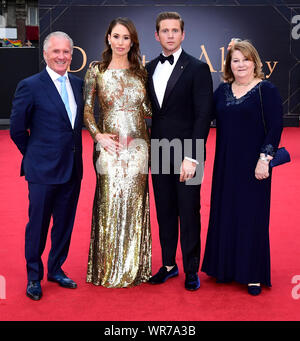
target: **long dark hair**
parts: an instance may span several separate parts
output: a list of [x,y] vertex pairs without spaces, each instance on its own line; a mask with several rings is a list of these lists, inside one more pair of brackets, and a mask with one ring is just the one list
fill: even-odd
[[130,19],[126,18],[119,17],[111,21],[109,26],[105,35],[105,48],[102,54],[102,59],[99,65],[100,71],[105,71],[108,67],[112,59],[112,51],[110,46],[108,42],[108,37],[111,33],[113,28],[118,24],[122,25],[127,28],[130,34],[131,41],[132,45],[128,54],[128,58],[130,65],[129,69],[132,73],[140,78],[144,82],[146,81],[147,75],[146,71],[142,65],[142,60],[139,45],[139,41],[137,32],[134,24]]

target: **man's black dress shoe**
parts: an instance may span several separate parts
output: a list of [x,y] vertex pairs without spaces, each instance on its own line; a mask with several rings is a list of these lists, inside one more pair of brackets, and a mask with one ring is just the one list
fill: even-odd
[[41,288],[40,281],[34,280],[30,281],[28,281],[26,292],[26,295],[33,300],[38,301],[36,300],[40,300],[42,296],[42,292]]
[[197,273],[192,273],[194,274],[186,274],[185,284],[185,288],[188,290],[192,291],[196,290],[200,288],[200,281],[198,276]]
[[48,281],[55,282],[59,284],[61,286],[65,288],[69,288],[73,289],[77,288],[77,284],[71,279],[69,278],[64,274],[60,275],[54,275],[52,276],[48,275]]
[[157,273],[152,277],[149,279],[149,283],[154,284],[159,284],[163,283],[168,279],[172,277],[178,276],[178,268],[176,264],[175,265],[169,272],[165,266],[161,267]]

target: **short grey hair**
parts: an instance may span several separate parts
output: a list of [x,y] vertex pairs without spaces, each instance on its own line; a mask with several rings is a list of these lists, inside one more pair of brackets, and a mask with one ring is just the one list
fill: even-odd
[[57,32],[53,32],[48,35],[47,36],[44,40],[43,46],[43,50],[46,51],[47,51],[49,44],[49,40],[53,37],[65,38],[65,39],[69,40],[71,49],[71,52],[73,52],[73,41],[69,35],[64,32],[60,31],[55,31]]

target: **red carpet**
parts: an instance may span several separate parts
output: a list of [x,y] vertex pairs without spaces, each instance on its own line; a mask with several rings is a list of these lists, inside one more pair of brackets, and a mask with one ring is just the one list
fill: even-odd
[[[5,296],[0,286],[0,321],[63,321],[70,320],[89,321],[286,321],[298,321],[300,316],[300,233],[299,224],[300,218],[299,209],[300,187],[300,128],[284,128],[283,142],[291,153],[292,163],[276,168],[273,173],[273,182],[270,233],[271,242],[272,288],[263,290],[259,297],[251,297],[244,286],[237,284],[218,284],[200,271],[201,287],[197,292],[189,292],[184,289],[184,278],[180,248],[177,257],[180,273],[179,277],[170,280],[163,285],[155,286],[144,284],[134,288],[122,289],[108,289],[85,283],[86,268],[90,234],[91,213],[94,193],[95,177],[92,162],[92,142],[87,132],[83,133],[84,151],[84,176],[81,193],[69,256],[64,268],[68,275],[79,284],[76,290],[64,289],[54,283],[42,281],[43,295],[42,301],[35,302],[25,297],[26,279],[24,252],[24,232],[27,221],[27,184],[19,175],[21,156],[9,138],[9,131],[0,131],[0,284],[5,278],[6,284]],[[208,144],[208,156],[204,182],[202,186],[202,253],[204,249],[208,220],[213,159],[214,155],[215,130],[211,129]],[[151,215],[153,239],[153,273],[161,266],[160,246],[158,239],[158,230],[153,202],[153,196],[151,191],[152,210]],[[44,260],[46,264],[49,247],[49,242],[45,251]],[[293,277],[298,275],[296,282],[292,283]]]

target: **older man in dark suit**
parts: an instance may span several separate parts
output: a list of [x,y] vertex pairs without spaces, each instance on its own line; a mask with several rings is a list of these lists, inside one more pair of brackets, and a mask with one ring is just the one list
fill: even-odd
[[[178,238],[178,217],[180,224],[180,237],[184,271],[186,275],[185,288],[189,290],[197,290],[200,286],[200,281],[198,275],[200,256],[200,193],[201,179],[193,182],[197,169],[204,161],[204,152],[199,152],[200,141],[205,145],[209,130],[213,91],[211,75],[208,65],[187,54],[180,46],[185,36],[183,20],[177,12],[163,12],[157,16],[155,38],[160,42],[163,52],[160,56],[147,64],[149,93],[153,112],[151,137],[153,146],[155,145],[154,141],[180,141],[182,148],[182,153],[172,149],[168,173],[163,167],[165,160],[161,148],[159,157],[160,167],[154,172],[153,156],[152,152],[152,176],[162,254],[163,265],[156,275],[150,278],[150,283],[156,284],[165,282],[169,278],[178,275],[178,268],[175,261]],[[176,169],[177,161],[180,156],[180,170]],[[185,148],[187,143],[190,148]]]
[[44,40],[44,58],[48,66],[39,73],[21,81],[18,85],[15,93],[10,121],[10,131],[11,137],[23,155],[21,173],[28,182],[29,196],[29,221],[26,227],[25,240],[25,254],[27,265],[28,284],[26,292],[27,296],[34,300],[39,300],[42,296],[42,292],[40,282],[43,278],[44,270],[41,258],[46,242],[51,216],[54,220],[51,232],[51,248],[48,259],[48,280],[56,282],[63,287],[70,288],[77,288],[76,283],[65,275],[62,266],[68,254],[82,178],[82,134],[83,106],[82,91],[83,81],[77,77],[67,72],[72,59],[73,43],[72,39],[63,32],[53,32]]

